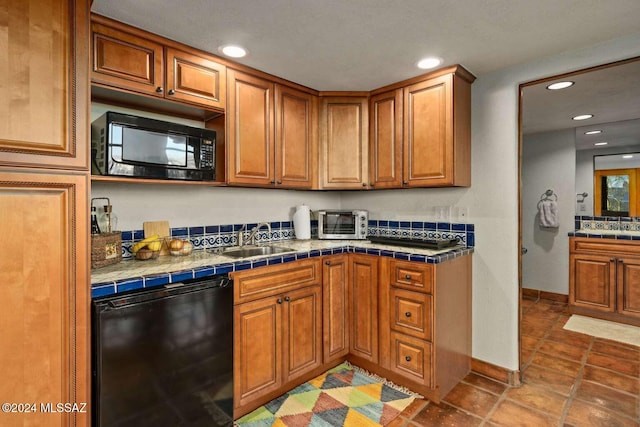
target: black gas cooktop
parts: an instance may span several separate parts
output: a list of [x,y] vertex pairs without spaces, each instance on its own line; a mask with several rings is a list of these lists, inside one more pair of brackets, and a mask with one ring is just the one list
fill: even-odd
[[402,246],[414,247],[426,249],[443,249],[453,247],[461,244],[460,239],[429,239],[425,240],[419,239],[406,239],[390,237],[381,237],[369,236],[367,239],[373,243]]

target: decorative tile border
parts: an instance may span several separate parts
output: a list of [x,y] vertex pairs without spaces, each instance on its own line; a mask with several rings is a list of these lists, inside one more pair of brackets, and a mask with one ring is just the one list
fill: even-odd
[[369,220],[368,231],[368,236],[421,239],[452,239],[459,238],[462,243],[469,247],[475,247],[475,229],[474,224],[434,222],[399,221],[395,220]]
[[590,216],[575,216],[575,230],[584,230],[585,232],[612,231],[625,231],[640,232],[640,220],[635,217],[606,217],[598,216],[594,217]]
[[[369,220],[367,234],[371,236],[383,236],[403,238],[426,239],[450,239],[459,238],[463,244],[469,247],[475,247],[475,230],[473,224],[453,223],[445,223],[386,220]],[[222,248],[237,245],[237,233],[244,225],[245,229],[243,233],[246,242],[252,229],[257,226],[257,223],[214,225],[174,228],[170,229],[172,238],[178,238],[190,241],[196,250]],[[256,243],[265,243],[295,239],[292,221],[270,222],[271,234],[268,233],[266,227],[261,228],[256,237]],[[134,244],[144,238],[143,230],[122,231],[122,257],[124,260],[133,258],[131,249]],[[311,220],[311,238],[317,238],[318,225],[317,220]]]
[[174,272],[149,276],[129,278],[125,280],[92,284],[91,294],[93,298],[116,294],[137,289],[154,287],[180,281],[201,278],[218,274],[226,274],[232,272],[269,265],[281,264],[309,258],[342,253],[358,253],[388,257],[432,264],[436,264],[475,252],[472,247],[454,249],[438,255],[430,256],[416,254],[400,251],[394,251],[345,245],[339,247],[313,250],[291,254],[279,255],[248,261],[248,260],[219,264]]

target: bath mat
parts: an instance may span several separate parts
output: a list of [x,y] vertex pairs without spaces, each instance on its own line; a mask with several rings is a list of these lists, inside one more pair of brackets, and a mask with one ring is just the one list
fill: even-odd
[[264,427],[268,426],[285,427],[331,427],[384,426],[395,418],[416,398],[420,396],[350,364],[345,362],[246,415],[236,421],[236,425],[243,427]]
[[624,343],[640,346],[640,327],[633,326],[604,320],[577,315],[572,315],[564,326],[564,329]]

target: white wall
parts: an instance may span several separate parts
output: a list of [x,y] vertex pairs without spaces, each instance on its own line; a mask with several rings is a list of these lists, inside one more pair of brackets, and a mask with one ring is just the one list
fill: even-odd
[[[409,190],[304,194],[312,208],[324,203],[345,207],[360,206],[379,212],[393,212],[396,216],[421,214],[427,206],[465,206],[470,208],[469,222],[476,223],[476,248],[473,265],[473,357],[510,369],[518,369],[518,207],[518,85],[541,78],[640,55],[640,34],[577,51],[570,52],[480,76],[472,87],[472,187],[468,189]],[[279,216],[298,203],[299,196],[276,190],[208,189],[173,190],[140,186],[140,189],[118,192],[113,208],[131,221],[137,216],[134,206],[145,203],[155,219],[169,219],[173,227],[190,222],[201,224],[206,219],[220,215],[221,221],[251,217],[254,222],[266,215]],[[94,197],[100,192],[113,193],[114,189],[100,187],[91,191]],[[177,201],[180,209],[171,208]]]
[[576,193],[588,192],[588,196],[583,203],[576,203],[575,211],[576,215],[585,216],[594,216],[594,168],[593,157],[596,155],[603,155],[623,153],[633,153],[640,152],[640,145],[635,146],[602,148],[586,150],[578,150],[576,153],[576,172],[575,187]]
[[[522,162],[522,245],[529,250],[522,258],[522,288],[534,289],[568,295],[569,249],[568,232],[574,230],[575,170],[575,133],[573,129],[559,131],[533,134],[523,138]],[[544,228],[539,225],[538,202],[547,189],[553,190],[558,197],[559,228]]]
[[141,230],[143,221],[168,220],[172,228],[177,227],[245,223],[265,221],[281,221],[292,220],[293,208],[303,203],[315,210],[323,208],[336,209],[340,207],[340,199],[338,193],[264,189],[188,186],[137,184],[124,184],[99,182],[92,185],[91,197],[109,197],[118,220],[117,229],[122,230]]

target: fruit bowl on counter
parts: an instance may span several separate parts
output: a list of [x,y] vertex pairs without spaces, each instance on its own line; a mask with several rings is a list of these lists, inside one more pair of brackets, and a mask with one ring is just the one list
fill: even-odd
[[167,243],[169,251],[172,256],[183,256],[190,255],[193,250],[193,245],[190,241],[174,238],[172,239],[167,239]]
[[161,238],[157,235],[153,235],[138,242],[133,245],[131,250],[136,260],[144,260],[157,259],[160,255],[162,248],[165,243],[164,239]]

